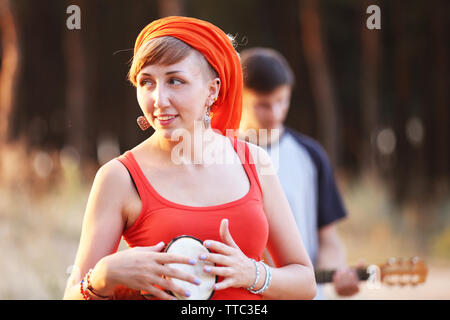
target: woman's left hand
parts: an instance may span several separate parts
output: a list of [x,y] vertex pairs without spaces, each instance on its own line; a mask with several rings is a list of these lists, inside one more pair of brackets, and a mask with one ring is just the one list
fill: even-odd
[[221,266],[205,266],[204,271],[208,273],[224,277],[223,281],[216,283],[214,290],[221,290],[230,287],[241,287],[248,288],[253,284],[256,274],[255,265],[240,249],[234,241],[229,231],[227,219],[222,219],[220,227],[220,235],[222,242],[211,240],[205,240],[203,244],[207,248],[212,252],[205,254],[201,254],[199,257],[200,260],[211,262]]

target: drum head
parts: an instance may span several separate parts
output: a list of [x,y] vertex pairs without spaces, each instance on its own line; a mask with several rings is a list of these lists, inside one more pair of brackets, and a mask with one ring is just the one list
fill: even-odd
[[175,238],[168,244],[164,251],[170,253],[189,257],[194,259],[198,262],[194,265],[182,264],[175,264],[177,263],[168,264],[173,268],[175,268],[187,273],[192,274],[200,280],[201,284],[197,285],[178,279],[171,279],[175,284],[187,290],[191,293],[190,297],[182,296],[176,293],[170,293],[180,300],[207,300],[211,298],[214,292],[214,285],[217,281],[217,276],[207,273],[203,270],[205,265],[214,265],[212,262],[204,261],[198,259],[199,255],[203,253],[209,253],[209,251],[198,238],[190,236],[184,235]]

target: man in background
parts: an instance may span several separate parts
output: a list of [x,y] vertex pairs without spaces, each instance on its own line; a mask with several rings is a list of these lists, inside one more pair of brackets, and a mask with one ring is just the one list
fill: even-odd
[[[292,210],[302,239],[316,270],[323,269],[336,269],[333,278],[333,282],[336,293],[341,296],[350,296],[359,292],[358,279],[355,271],[347,266],[345,248],[338,235],[336,228],[337,221],[345,217],[346,212],[336,185],[327,154],[318,142],[284,125],[289,108],[291,95],[295,80],[292,70],[284,57],[275,50],[264,48],[245,49],[241,54],[241,60],[244,76],[243,109],[240,131],[242,135],[254,129],[258,133],[263,129],[267,129],[267,134],[258,134],[258,145],[266,149],[272,159],[279,178]],[[318,285],[318,293],[315,299],[324,299],[323,287]]]

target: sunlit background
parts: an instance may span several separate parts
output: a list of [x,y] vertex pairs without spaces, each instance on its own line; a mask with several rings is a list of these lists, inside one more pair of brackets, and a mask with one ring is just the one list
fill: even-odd
[[[419,286],[383,286],[376,290],[362,283],[361,292],[350,299],[450,299],[450,294],[449,93],[449,1],[294,0],[290,1],[252,0],[205,1],[197,0],[126,1],[90,0],[67,1],[45,0],[0,0],[0,299],[60,299],[76,253],[85,206],[94,175],[100,166],[142,141],[150,134],[141,132],[135,122],[140,113],[134,90],[126,78],[135,38],[141,29],[152,20],[166,15],[187,15],[210,21],[236,37],[238,51],[257,46],[273,47],[284,54],[294,69],[297,80],[287,125],[319,140],[330,156],[349,216],[338,227],[346,246],[349,264],[354,265],[362,259],[368,264],[383,264],[391,257],[404,258],[419,256],[429,269],[427,281]],[[381,30],[368,30],[366,8],[374,3],[381,8]],[[66,23],[69,15],[65,10],[74,3],[81,9],[81,29],[68,30]],[[326,292],[331,299],[339,299],[329,285]]]

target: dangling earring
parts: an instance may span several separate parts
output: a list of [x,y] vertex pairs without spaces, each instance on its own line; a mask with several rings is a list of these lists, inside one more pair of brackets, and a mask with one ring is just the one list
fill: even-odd
[[204,117],[204,124],[206,129],[210,128],[211,119],[210,114],[210,107],[208,107],[206,113]]
[[210,128],[211,123],[211,119],[210,110],[212,105],[214,105],[217,100],[217,97],[215,97],[214,96],[213,101],[207,108],[206,115],[205,113],[204,120],[204,124],[206,129]]
[[137,119],[137,123],[141,130],[144,131],[148,129],[151,126],[147,119],[143,116],[139,116]]

